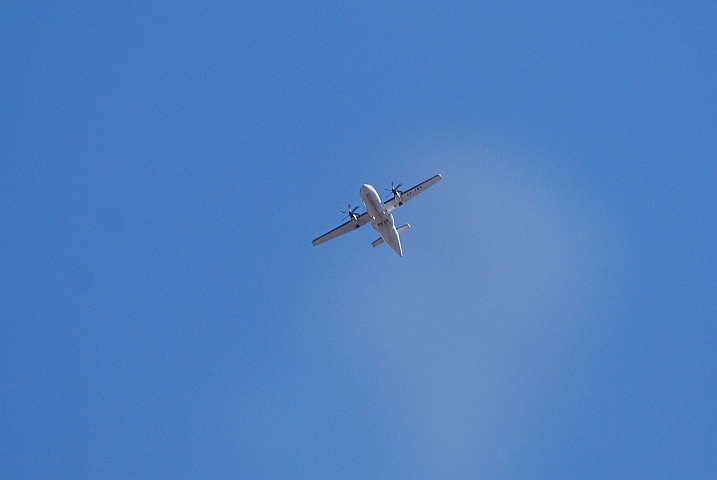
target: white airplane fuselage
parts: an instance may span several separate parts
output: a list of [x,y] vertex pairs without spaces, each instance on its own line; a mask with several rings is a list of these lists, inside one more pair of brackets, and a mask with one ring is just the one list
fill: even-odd
[[364,183],[360,190],[360,195],[363,202],[366,207],[372,226],[381,236],[386,244],[388,244],[398,255],[402,257],[402,251],[400,237],[395,225],[393,215],[387,211],[381,198],[373,186]]

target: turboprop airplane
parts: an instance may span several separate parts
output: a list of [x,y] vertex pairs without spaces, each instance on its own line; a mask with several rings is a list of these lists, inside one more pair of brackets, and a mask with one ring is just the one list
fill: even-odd
[[348,217],[348,221],[311,242],[315,246],[356,229],[370,222],[375,230],[380,234],[379,238],[372,243],[372,248],[386,242],[399,256],[403,256],[400,238],[400,234],[410,229],[410,225],[406,224],[397,228],[391,212],[442,179],[442,175],[439,174],[405,191],[398,190],[403,184],[394,186],[391,182],[391,198],[384,202],[374,187],[367,184],[361,186],[360,195],[367,211],[361,214],[355,214],[359,207],[351,208],[349,203],[348,211],[344,212]]

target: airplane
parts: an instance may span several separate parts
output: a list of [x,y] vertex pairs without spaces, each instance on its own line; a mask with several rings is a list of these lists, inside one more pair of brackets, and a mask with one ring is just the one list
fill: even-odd
[[403,256],[400,238],[400,234],[411,228],[409,223],[397,228],[391,212],[442,179],[442,175],[438,174],[429,179],[405,191],[398,190],[403,184],[394,185],[392,181],[391,186],[391,198],[384,202],[374,187],[365,183],[360,189],[360,196],[365,206],[367,211],[361,214],[355,214],[359,207],[351,208],[349,203],[348,211],[344,212],[348,217],[348,221],[312,241],[312,245],[315,246],[354,230],[370,222],[375,230],[380,234],[379,238],[372,243],[372,248],[384,243],[388,244],[401,258]]

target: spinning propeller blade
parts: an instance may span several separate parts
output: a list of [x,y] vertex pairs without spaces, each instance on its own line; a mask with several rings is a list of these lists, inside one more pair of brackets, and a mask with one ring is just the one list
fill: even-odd
[[390,192],[392,193],[389,195],[393,197],[400,196],[403,192],[398,189],[404,184],[400,183],[399,184],[394,186],[394,182],[392,180],[391,184],[391,188],[390,189],[386,188],[384,188],[385,191]]
[[348,211],[341,211],[341,213],[343,213],[347,216],[343,218],[350,218],[355,219],[357,216],[355,212],[361,207],[357,206],[352,209],[351,208],[350,204],[348,204]]

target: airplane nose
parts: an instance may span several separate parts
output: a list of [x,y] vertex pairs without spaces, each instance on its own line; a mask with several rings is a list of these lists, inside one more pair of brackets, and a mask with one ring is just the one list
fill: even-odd
[[371,186],[367,184],[363,184],[360,189],[360,193],[362,197],[363,196],[370,192]]

